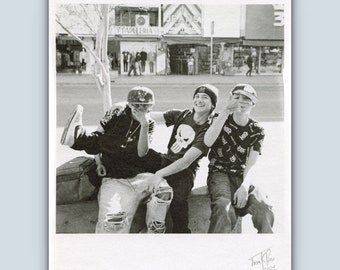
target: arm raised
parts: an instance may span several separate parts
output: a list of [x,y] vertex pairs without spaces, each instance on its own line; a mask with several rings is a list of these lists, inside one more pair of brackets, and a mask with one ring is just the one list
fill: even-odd
[[205,134],[204,141],[205,144],[209,147],[210,147],[214,144],[220,133],[222,128],[230,113],[234,111],[239,107],[238,100],[236,99],[232,96],[230,96],[226,106],[223,109],[219,115],[213,122]]

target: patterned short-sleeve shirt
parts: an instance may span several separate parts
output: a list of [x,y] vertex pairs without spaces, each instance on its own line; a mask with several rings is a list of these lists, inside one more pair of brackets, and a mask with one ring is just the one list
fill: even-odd
[[244,170],[250,150],[252,149],[261,153],[262,145],[265,136],[263,128],[259,126],[258,122],[250,118],[246,126],[238,126],[233,119],[233,114],[230,114],[225,122],[217,139],[211,148],[209,155],[209,172],[215,172],[220,171],[229,173],[242,174]]
[[[127,105],[125,108],[107,112],[100,122],[100,124],[104,130],[104,134],[98,139],[103,150],[102,155],[102,160],[107,170],[107,176],[112,177],[124,178],[131,177],[139,173],[145,172],[145,169],[140,167],[137,163],[139,159],[137,151],[140,132],[140,123],[132,118],[131,114],[131,110]],[[149,128],[148,132],[150,140],[153,133],[155,124],[153,120],[149,120]]]

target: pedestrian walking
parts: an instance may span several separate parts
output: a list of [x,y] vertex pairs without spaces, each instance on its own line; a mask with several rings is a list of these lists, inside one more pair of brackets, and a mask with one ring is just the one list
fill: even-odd
[[253,61],[252,54],[250,53],[247,59],[248,71],[247,70],[246,76],[251,76],[252,71],[253,67]]
[[141,56],[139,52],[136,53],[135,63],[135,67],[137,75],[142,75],[141,59]]
[[129,67],[128,76],[130,76],[132,70],[134,72],[134,76],[136,76],[136,68],[135,66],[136,58],[133,53],[134,52],[130,53],[129,65],[130,65]]
[[147,58],[147,54],[144,50],[144,49],[143,47],[141,53],[140,51],[141,61],[141,69],[144,74],[145,71],[145,67]]

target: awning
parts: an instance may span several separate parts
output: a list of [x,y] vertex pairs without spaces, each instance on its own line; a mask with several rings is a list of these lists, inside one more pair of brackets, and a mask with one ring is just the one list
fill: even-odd
[[125,36],[117,35],[115,36],[109,36],[109,40],[123,41],[130,42],[155,42],[160,40],[160,38],[159,37],[151,36]]
[[[170,45],[175,44],[210,44],[211,39],[209,38],[211,37],[191,36],[187,36],[181,35],[183,36],[164,36],[164,42],[165,42]],[[213,37],[213,43],[215,44],[223,42],[233,44],[237,44],[241,41],[240,40],[239,38],[229,38]]]
[[243,40],[243,45],[248,46],[256,46],[273,47],[283,47],[284,45],[284,41],[282,40]]
[[56,44],[59,45],[72,45],[81,46],[81,43],[74,38],[75,37],[69,36],[57,36],[56,39]]

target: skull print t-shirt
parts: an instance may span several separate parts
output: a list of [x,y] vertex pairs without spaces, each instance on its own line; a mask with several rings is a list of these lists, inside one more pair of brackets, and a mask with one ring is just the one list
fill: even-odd
[[198,166],[198,162],[202,157],[207,155],[209,149],[204,143],[204,136],[206,131],[210,125],[208,121],[201,125],[196,124],[193,118],[194,114],[193,111],[186,109],[188,110],[171,110],[167,111],[164,115],[165,122],[167,126],[174,126],[169,142],[168,146],[168,150],[166,156],[169,160],[174,161],[179,159],[183,157],[187,150],[194,147],[202,151],[202,155],[196,160],[192,163],[190,167],[194,170],[196,170]]

